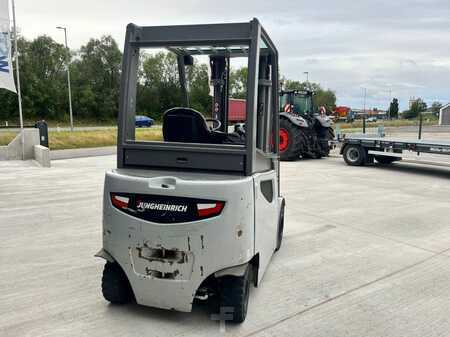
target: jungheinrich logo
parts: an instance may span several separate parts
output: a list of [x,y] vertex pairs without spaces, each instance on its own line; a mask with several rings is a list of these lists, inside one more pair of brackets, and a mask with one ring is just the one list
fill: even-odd
[[140,201],[138,201],[137,204],[137,210],[141,212],[145,211],[146,210],[153,210],[164,211],[175,212],[186,213],[189,206],[185,205],[168,204],[156,203],[152,203]]

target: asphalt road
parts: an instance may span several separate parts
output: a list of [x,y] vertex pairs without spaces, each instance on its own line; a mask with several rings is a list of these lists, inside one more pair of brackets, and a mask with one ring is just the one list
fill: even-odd
[[[76,131],[94,131],[99,130],[114,129],[118,127],[114,126],[87,126],[85,127],[74,127],[75,132]],[[70,127],[49,127],[49,131],[71,131]],[[18,128],[0,128],[0,132],[18,132],[21,130]]]
[[226,332],[221,332],[217,321],[211,320],[205,307],[196,305],[193,313],[178,313],[133,305],[113,306],[104,301],[99,290],[103,260],[92,257],[101,246],[101,202],[104,170],[115,165],[115,156],[95,157],[54,161],[51,169],[37,168],[30,163],[0,162],[0,336],[140,336],[214,336],[401,337],[448,336],[450,329],[450,231],[449,220],[450,170],[399,163],[391,167],[347,167],[340,158],[282,163],[282,189],[287,201],[287,211],[283,247],[274,257],[259,289],[252,289],[247,320],[240,326],[226,325]]

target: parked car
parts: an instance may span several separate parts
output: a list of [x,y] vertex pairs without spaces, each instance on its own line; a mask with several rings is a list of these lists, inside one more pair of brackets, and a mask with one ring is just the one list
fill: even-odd
[[154,121],[152,118],[145,116],[141,115],[137,115],[136,117],[135,115],[135,126],[138,127],[151,127],[153,124],[154,126]]
[[366,119],[366,122],[370,123],[375,122],[377,122],[378,118],[377,120],[377,117],[370,117]]

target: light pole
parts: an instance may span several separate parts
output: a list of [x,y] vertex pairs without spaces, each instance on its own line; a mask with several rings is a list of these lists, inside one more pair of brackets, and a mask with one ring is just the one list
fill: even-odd
[[309,83],[309,72],[304,72],[304,73],[306,76],[306,82]]
[[19,63],[18,40],[16,21],[15,2],[16,1],[12,0],[12,12],[13,16],[14,36],[14,47],[15,49],[14,54],[16,66],[17,91],[18,96],[19,114],[21,134],[22,150],[22,159],[25,160],[25,151],[24,147],[25,139],[23,127],[23,113],[22,104],[21,87],[20,76]]
[[391,88],[386,90],[389,94],[389,103],[388,103],[389,105],[387,113],[387,119],[391,120],[391,111],[392,95],[392,90]]
[[67,61],[66,60],[67,72],[68,92],[69,100],[69,104],[70,124],[70,128],[72,132],[73,130],[73,121],[72,100],[71,90],[70,69],[70,51],[68,47],[67,36],[67,31],[66,27],[64,27],[58,26],[57,29],[64,30],[65,40],[65,46],[67,51],[69,55]]
[[366,100],[367,92],[367,88],[363,87],[364,93],[363,110],[364,116],[366,113]]

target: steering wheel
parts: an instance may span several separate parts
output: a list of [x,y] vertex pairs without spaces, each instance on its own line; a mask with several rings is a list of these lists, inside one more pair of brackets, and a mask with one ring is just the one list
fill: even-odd
[[[213,126],[211,128],[212,131],[215,131],[219,129],[222,125],[221,121],[217,119],[212,119],[212,118],[210,119],[206,119],[207,122],[213,122]],[[218,124],[216,125],[218,126],[214,126],[214,123]]]

